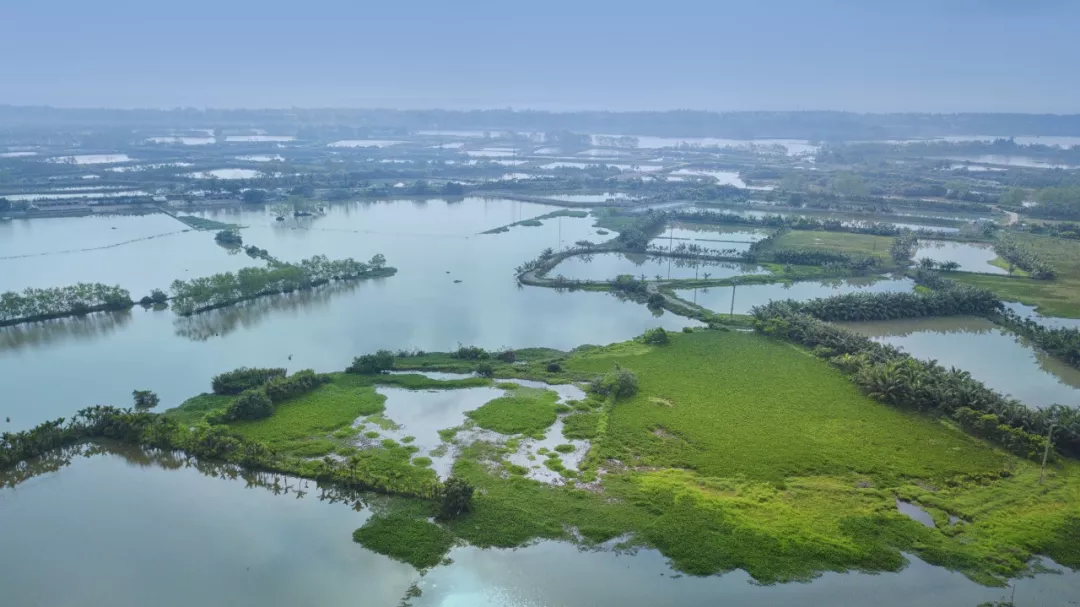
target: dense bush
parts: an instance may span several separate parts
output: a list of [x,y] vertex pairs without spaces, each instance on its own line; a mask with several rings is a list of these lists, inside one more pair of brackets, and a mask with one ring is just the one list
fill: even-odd
[[492,377],[494,374],[494,366],[489,362],[484,361],[479,363],[476,368],[476,374],[482,377]]
[[239,394],[246,390],[260,386],[274,378],[284,376],[287,371],[283,368],[252,368],[243,367],[214,376],[212,380],[212,390],[215,394],[224,395]]
[[229,246],[242,246],[243,242],[239,230],[233,228],[231,229],[221,230],[215,235],[215,239],[218,243]]
[[451,357],[466,360],[481,360],[490,358],[490,354],[482,348],[475,346],[466,346],[459,344],[458,348],[455,352],[451,353]]
[[670,343],[670,338],[667,332],[661,327],[656,328],[645,331],[639,338],[643,343],[654,345],[665,345]]
[[516,353],[513,349],[509,348],[504,349],[499,351],[495,356],[495,358],[503,362],[508,363],[514,363],[516,360]]
[[373,354],[367,354],[354,358],[353,362],[345,371],[349,373],[360,374],[376,374],[388,371],[393,368],[395,358],[393,353],[388,350],[379,350]]
[[638,389],[638,380],[636,374],[627,369],[616,366],[614,369],[594,379],[590,386],[591,391],[602,396],[612,396],[616,398],[625,398],[635,395]]
[[228,407],[225,416],[227,421],[244,420],[255,420],[269,417],[274,412],[274,404],[264,389],[260,388],[243,391]]
[[442,488],[442,497],[439,518],[443,520],[449,520],[471,511],[472,507],[472,500],[475,489],[469,482],[461,478],[452,476],[445,481]]
[[647,301],[647,305],[652,308],[659,308],[663,306],[666,301],[665,297],[659,293],[653,293],[649,295]]
[[890,254],[895,264],[907,266],[910,262],[917,249],[918,243],[917,237],[911,232],[905,232],[896,237],[890,247]]
[[312,369],[306,369],[297,372],[287,377],[282,376],[274,377],[265,384],[265,392],[272,402],[276,404],[311,391],[324,384],[329,382],[329,376],[322,374],[316,374]]

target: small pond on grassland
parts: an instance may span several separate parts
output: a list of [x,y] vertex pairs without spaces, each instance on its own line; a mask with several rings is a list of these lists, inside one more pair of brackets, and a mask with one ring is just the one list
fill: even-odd
[[1043,407],[1056,404],[1080,408],[1080,371],[1042,351],[986,319],[974,317],[936,317],[878,322],[836,323],[846,328],[867,335],[880,342],[895,346],[920,359],[935,360],[944,367],[954,367],[971,373],[972,377],[1000,392],[1011,395],[1030,407]]
[[602,281],[611,280],[622,274],[628,274],[638,278],[644,274],[647,280],[654,280],[657,275],[667,279],[704,277],[704,273],[709,273],[711,278],[717,279],[750,274],[765,274],[769,272],[758,265],[726,262],[707,262],[677,258],[643,254],[615,253],[600,253],[593,255],[570,257],[556,265],[547,275],[552,278],[561,275],[569,279]]
[[[610,545],[587,551],[568,543],[544,541],[513,550],[456,547],[449,554],[451,561],[422,575],[410,566],[372,552],[353,542],[350,533],[391,502],[382,496],[324,494],[314,482],[279,477],[239,478],[229,469],[129,450],[72,459],[67,466],[0,491],[0,535],[7,545],[31,548],[0,551],[0,582],[7,605],[78,605],[82,607],[190,607],[292,607],[296,605],[395,607],[414,583],[423,594],[408,600],[414,607],[591,606],[709,605],[803,607],[846,605],[965,607],[1010,597],[1012,590],[981,587],[963,576],[909,557],[910,564],[898,574],[826,573],[812,582],[759,586],[740,570],[710,578],[679,575],[656,550],[617,551]],[[1042,573],[1015,581],[1015,598],[1018,606],[1065,606],[1077,596],[1080,574],[1066,569],[1061,575]]]
[[694,302],[715,312],[725,314],[731,311],[734,297],[734,314],[748,314],[753,307],[766,304],[770,301],[792,299],[801,301],[850,293],[910,292],[914,290],[914,282],[907,278],[862,277],[852,278],[742,285],[736,287],[726,286],[675,290],[676,294],[682,299]]

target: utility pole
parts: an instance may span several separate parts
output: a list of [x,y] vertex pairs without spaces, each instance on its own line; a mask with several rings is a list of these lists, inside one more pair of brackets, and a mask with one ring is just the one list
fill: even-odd
[[1054,424],[1051,424],[1049,430],[1047,438],[1047,443],[1045,447],[1042,462],[1039,481],[1039,484],[1042,484],[1044,480],[1045,470],[1049,452],[1052,442],[1052,437],[1054,429]]
[[737,280],[733,280],[732,285],[733,289],[731,303],[731,308],[729,314],[730,317],[733,317],[734,313],[735,293],[736,292]]

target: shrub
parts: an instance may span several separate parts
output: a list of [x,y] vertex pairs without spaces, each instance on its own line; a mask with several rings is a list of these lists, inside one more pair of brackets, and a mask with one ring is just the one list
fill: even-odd
[[394,365],[394,354],[388,350],[382,349],[373,354],[367,354],[354,358],[353,362],[346,370],[347,373],[361,374],[378,374],[391,370]]
[[546,365],[546,370],[551,373],[561,372],[562,370],[561,364],[558,362],[551,362]]
[[639,337],[644,343],[652,345],[665,345],[671,342],[668,333],[661,327],[648,330]]
[[664,296],[659,293],[653,293],[648,296],[647,303],[648,307],[657,308],[662,307],[666,301]]
[[498,360],[508,363],[514,363],[516,360],[516,354],[514,350],[510,348],[506,348],[498,352],[495,356]]
[[457,477],[450,477],[443,485],[440,518],[444,520],[452,519],[464,513],[471,512],[474,487],[467,481]]
[[494,374],[494,368],[492,364],[488,362],[482,362],[477,365],[476,370],[476,374],[482,377],[492,377]]
[[451,357],[466,360],[479,360],[486,359],[490,357],[489,353],[482,348],[475,346],[465,346],[460,344],[457,350],[451,354]]
[[693,333],[693,328],[688,326],[682,328],[682,332],[685,333],[690,334],[688,333]]
[[274,404],[263,389],[251,389],[243,392],[230,404],[226,412],[226,420],[255,420],[269,417],[274,411]]
[[563,453],[569,453],[574,451],[574,446],[569,444],[560,444],[554,448],[556,452]]
[[160,304],[168,302],[168,297],[166,293],[159,289],[153,289],[150,293],[149,298],[153,304]]
[[212,380],[212,390],[215,394],[224,395],[234,395],[259,386],[276,377],[284,376],[287,371],[283,368],[252,368],[242,367],[231,371],[217,375]]
[[311,391],[328,382],[329,376],[317,374],[312,369],[306,369],[297,372],[288,377],[275,377],[266,384],[265,391],[270,400],[275,404]]
[[616,366],[615,368],[602,376],[595,378],[590,388],[595,393],[604,396],[612,396],[616,398],[625,398],[634,395],[638,389],[638,381],[636,376],[632,371]]

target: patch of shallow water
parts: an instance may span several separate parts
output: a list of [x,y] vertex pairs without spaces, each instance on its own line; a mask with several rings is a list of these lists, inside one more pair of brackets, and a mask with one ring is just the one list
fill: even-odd
[[923,508],[913,503],[896,498],[895,502],[898,511],[908,517],[930,528],[935,528],[936,526],[932,516]]
[[293,136],[256,135],[230,135],[225,138],[225,142],[244,142],[253,143],[276,142],[289,142],[293,141],[297,138]]
[[598,194],[561,194],[544,196],[545,198],[555,200],[580,203],[598,203],[605,202],[609,200],[628,200],[632,197],[624,192],[607,192]]
[[1028,318],[1044,326],[1052,328],[1080,329],[1080,319],[1043,316],[1036,311],[1036,306],[1030,306],[1017,302],[1008,302],[1004,305],[1023,318]]
[[264,173],[255,169],[232,168],[218,169],[191,173],[187,176],[197,179],[209,179],[213,178],[226,180],[247,179],[253,179],[258,177]]
[[676,290],[676,294],[681,298],[720,313],[749,314],[753,307],[766,304],[770,301],[792,299],[800,301],[849,293],[867,293],[910,292],[914,290],[914,282],[907,278],[892,279],[880,277],[867,277],[865,278],[837,279],[821,281],[806,281],[714,287]]
[[[376,390],[387,397],[384,412],[370,421],[361,417],[354,425],[362,433],[379,433],[377,438],[365,437],[359,439],[360,445],[374,445],[386,438],[418,447],[417,455],[430,458],[434,469],[440,478],[448,478],[461,447],[480,441],[502,444],[512,437],[479,428],[473,425],[465,414],[497,398],[512,394],[513,390],[491,387],[415,390],[381,385]],[[526,477],[549,483],[562,483],[562,476],[542,465],[544,457],[535,453],[542,448],[554,454],[566,469],[577,470],[589,447],[588,441],[564,439],[562,433],[564,413],[559,415],[555,423],[545,431],[544,439],[522,438],[516,451],[505,456],[508,461],[529,470]],[[558,403],[585,398],[585,393],[575,385],[550,385],[542,382],[518,379],[499,380],[499,382],[552,391],[559,395]],[[462,374],[431,372],[419,372],[424,376],[442,381],[470,377]],[[438,431],[457,429],[452,440],[444,440]],[[556,446],[569,443],[575,449],[566,453],[555,452]]]
[[663,279],[704,278],[707,272],[710,278],[718,279],[751,274],[768,274],[767,270],[757,265],[719,262],[708,262],[644,254],[601,253],[593,255],[571,257],[561,262],[548,272],[548,277],[553,278],[560,275],[572,280],[583,280],[606,281],[615,279],[619,275],[628,274],[638,278],[643,274],[647,280],[654,280],[658,275]]
[[968,243],[928,240],[920,240],[913,258],[917,261],[924,258],[928,258],[940,263],[951,261],[959,262],[961,271],[991,274],[1008,275],[1008,270],[993,265],[989,263],[998,257],[991,245],[980,243]]
[[934,360],[946,368],[953,367],[970,372],[973,378],[1002,393],[1011,395],[1030,407],[1044,407],[1054,404],[1080,408],[1080,372],[1059,359],[1034,348],[1025,341],[985,319],[972,317],[937,317],[879,322],[836,323],[869,336],[877,341],[897,347],[919,359]]
[[255,155],[244,155],[235,157],[237,160],[253,162],[283,162],[284,158],[280,155],[275,154],[273,155],[261,155],[257,154]]
[[343,148],[386,147],[405,143],[404,141],[394,140],[366,140],[344,140],[338,141],[328,144],[328,147]]
[[128,162],[134,159],[126,154],[87,154],[85,155],[77,155],[47,158],[46,162],[61,164],[88,165],[93,164],[110,164]]

